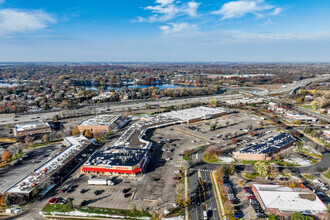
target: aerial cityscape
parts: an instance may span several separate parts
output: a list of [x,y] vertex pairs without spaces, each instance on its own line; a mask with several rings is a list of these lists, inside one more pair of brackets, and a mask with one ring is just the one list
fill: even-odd
[[328,31],[330,4],[326,1],[303,1],[240,0],[228,1],[198,0],[102,1],[40,1],[0,0],[0,219],[38,220],[43,219],[113,219],[146,220],[229,220],[239,219],[300,220],[330,220],[330,35]]

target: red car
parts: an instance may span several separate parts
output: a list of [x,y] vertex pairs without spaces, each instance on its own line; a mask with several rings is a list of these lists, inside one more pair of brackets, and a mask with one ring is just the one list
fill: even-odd
[[180,180],[182,178],[180,177],[173,177],[174,180]]
[[55,198],[54,197],[50,199],[48,203],[54,203]]
[[59,201],[59,199],[55,199],[54,204],[57,204]]
[[255,197],[253,196],[247,196],[248,199],[255,199]]

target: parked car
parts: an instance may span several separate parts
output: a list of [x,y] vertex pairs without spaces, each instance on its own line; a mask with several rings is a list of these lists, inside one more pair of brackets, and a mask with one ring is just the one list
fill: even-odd
[[62,204],[66,204],[67,202],[67,198],[61,198],[59,203]]
[[234,213],[234,217],[237,218],[242,218],[244,216],[242,212],[240,211],[235,211]]
[[48,203],[53,204],[55,200],[55,197],[51,198],[48,202]]
[[173,177],[174,180],[180,180],[182,178],[180,177]]
[[87,203],[86,199],[85,201],[84,199],[81,203],[81,206],[85,206]]

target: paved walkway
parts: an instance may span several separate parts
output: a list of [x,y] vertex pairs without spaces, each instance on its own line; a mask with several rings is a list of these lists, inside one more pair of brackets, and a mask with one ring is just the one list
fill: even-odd
[[[189,191],[188,186],[188,174],[187,176],[188,171],[189,170],[185,169],[185,200],[187,201],[189,198],[189,196],[188,189]],[[189,220],[189,215],[188,206],[186,206],[185,209],[185,220]]]
[[214,170],[211,174],[212,178],[213,178],[213,182],[215,186],[217,194],[218,199],[220,204],[222,217],[225,220],[226,220],[226,216],[225,213],[224,208],[221,197],[219,187],[216,180],[214,173]]

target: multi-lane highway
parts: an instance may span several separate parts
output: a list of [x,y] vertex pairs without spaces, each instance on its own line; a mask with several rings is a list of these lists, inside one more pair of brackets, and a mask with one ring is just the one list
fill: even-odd
[[[106,108],[110,108],[110,113],[114,113],[121,112],[128,108],[135,110],[145,108],[145,105],[159,105],[160,107],[164,107],[174,105],[178,105],[196,102],[209,102],[211,97],[217,100],[226,100],[230,99],[243,97],[243,94],[237,94],[231,95],[221,94],[219,95],[214,95],[199,97],[193,97],[185,99],[179,98],[181,99],[159,100],[148,100],[136,102],[132,101],[133,102],[129,102],[108,103],[110,104],[104,103],[103,105],[99,105],[95,104],[95,105],[79,109],[80,110],[71,110],[74,111],[81,111],[94,109],[95,114],[99,112],[106,107]],[[61,112],[51,112],[47,113],[39,113],[27,115],[23,115],[19,117],[14,118],[15,114],[10,114],[2,115],[0,121],[0,125],[4,125],[8,124],[17,123],[27,122],[37,120],[45,120],[43,121],[51,120],[55,115],[59,115]],[[69,109],[64,111],[70,111]]]

